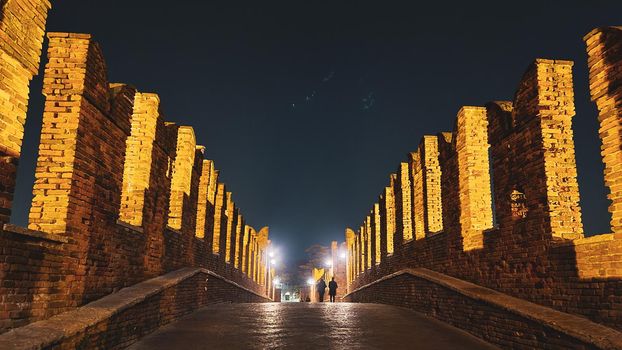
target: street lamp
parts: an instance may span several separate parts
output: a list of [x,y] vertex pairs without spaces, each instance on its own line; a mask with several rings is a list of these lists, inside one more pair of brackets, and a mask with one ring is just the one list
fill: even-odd
[[313,278],[309,278],[307,281],[307,284],[312,286],[313,284],[314,286],[315,282]]
[[334,265],[333,264],[332,260],[329,259],[325,261],[325,263],[326,267],[330,268]]
[[346,259],[347,255],[346,256],[346,252],[342,252],[340,256],[341,256],[342,259]]

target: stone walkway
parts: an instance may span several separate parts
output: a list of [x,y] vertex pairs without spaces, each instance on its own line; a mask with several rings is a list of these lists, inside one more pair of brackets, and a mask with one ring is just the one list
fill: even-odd
[[261,304],[223,304],[207,307],[166,326],[146,337],[130,349],[300,349],[494,349],[494,347],[458,329],[404,308],[376,304],[330,303],[265,303]]

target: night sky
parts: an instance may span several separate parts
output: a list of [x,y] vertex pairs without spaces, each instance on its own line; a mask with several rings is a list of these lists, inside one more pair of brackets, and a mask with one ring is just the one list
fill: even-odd
[[[622,24],[622,1],[514,1],[475,5],[473,1],[456,2],[431,1],[424,5],[409,1],[255,1],[56,0],[48,21],[48,30],[91,33],[102,46],[109,69],[109,81],[130,83],[143,92],[159,93],[167,120],[194,126],[198,143],[207,146],[207,157],[213,160],[248,222],[255,227],[270,226],[270,237],[283,253],[285,261],[292,262],[304,256],[304,249],[315,243],[327,244],[332,240],[343,241],[345,226],[358,227],[388,181],[388,177],[417,145],[422,135],[452,130],[456,113],[462,105],[482,105],[491,100],[511,100],[523,72],[536,57],[574,60],[576,114],[574,125],[583,219],[587,235],[608,232],[607,202],[603,183],[595,105],[590,102],[585,47],[581,37],[595,27]],[[40,74],[33,82],[13,217],[13,222],[25,226],[30,202],[43,105]]]

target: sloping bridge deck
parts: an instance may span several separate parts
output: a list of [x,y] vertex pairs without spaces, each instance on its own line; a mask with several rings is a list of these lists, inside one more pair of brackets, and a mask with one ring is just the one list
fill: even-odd
[[404,308],[379,304],[343,303],[253,303],[249,304],[219,304],[206,307],[160,329],[144,338],[129,348],[134,350],[153,349],[496,349],[492,346],[454,327]]

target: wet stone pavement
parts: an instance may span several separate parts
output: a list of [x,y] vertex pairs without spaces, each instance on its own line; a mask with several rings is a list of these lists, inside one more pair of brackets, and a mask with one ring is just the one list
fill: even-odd
[[492,346],[458,329],[407,309],[379,304],[327,303],[265,303],[261,304],[223,304],[206,307],[173,323],[165,326],[133,345],[130,349],[334,349],[495,349]]

